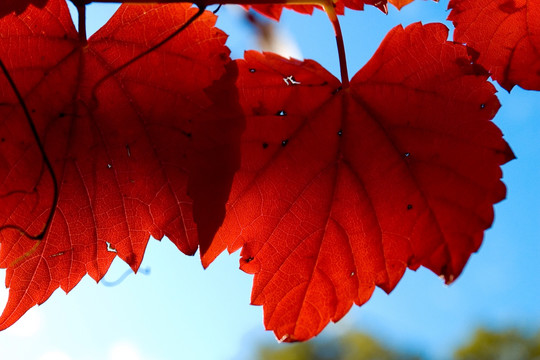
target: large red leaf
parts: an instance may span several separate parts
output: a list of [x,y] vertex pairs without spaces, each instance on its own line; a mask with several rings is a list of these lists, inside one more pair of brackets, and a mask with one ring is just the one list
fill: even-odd
[[18,13],[22,13],[31,4],[37,7],[43,8],[48,0],[3,0],[0,4],[0,18],[6,15],[14,12]]
[[452,9],[449,18],[455,25],[454,39],[471,47],[479,53],[477,62],[486,68],[491,73],[493,78],[509,91],[516,85],[531,90],[540,90],[540,2],[523,0],[451,0],[448,7]]
[[242,270],[255,274],[251,303],[264,306],[264,324],[284,341],[306,340],[319,333],[330,320],[336,321],[346,314],[354,302],[359,305],[368,300],[376,285],[388,292],[394,288],[407,268],[427,267],[451,282],[459,275],[472,252],[480,246],[484,231],[493,222],[493,204],[506,197],[500,166],[514,157],[498,128],[490,121],[500,106],[484,69],[472,64],[464,46],[446,41],[448,32],[442,24],[425,25],[413,24],[405,29],[398,27],[391,31],[369,63],[353,78],[349,89],[342,90],[340,82],[315,62],[287,60],[272,54],[247,53],[244,61],[240,61],[239,85],[245,110],[248,115],[246,131],[242,139],[242,165],[234,180],[226,219],[210,249],[202,259],[206,266],[226,247],[232,252],[243,245],[241,265]]
[[168,43],[102,82],[103,77],[170,34],[197,12],[188,5],[123,5],[108,23],[86,43],[80,41],[64,0],[50,0],[45,12],[30,8],[20,16],[10,15],[0,21],[0,53],[25,101],[58,181],[59,192],[58,205],[46,236],[42,241],[30,240],[12,228],[17,225],[32,235],[43,230],[53,199],[53,183],[14,92],[3,75],[0,79],[0,192],[1,196],[0,223],[8,226],[0,234],[0,266],[7,268],[6,284],[10,289],[8,303],[0,319],[0,329],[8,327],[33,305],[42,303],[59,287],[68,292],[88,273],[96,280],[101,279],[117,254],[136,271],[141,261],[150,235],[159,239],[166,235],[185,253],[192,254],[197,250],[198,242],[192,211],[201,219],[200,233],[206,246],[221,223],[232,177],[239,158],[238,150],[233,147],[238,142],[241,124],[223,107],[219,118],[214,117],[213,103],[235,105],[234,73],[226,73],[225,64],[231,64],[225,45],[226,35],[214,27],[215,17],[208,12]]

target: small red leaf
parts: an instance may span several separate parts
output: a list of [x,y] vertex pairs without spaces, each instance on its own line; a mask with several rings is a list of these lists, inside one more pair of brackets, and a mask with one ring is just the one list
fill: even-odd
[[452,21],[456,28],[454,34],[455,41],[466,44],[478,53],[477,62],[486,68],[492,75],[493,79],[500,83],[502,87],[509,91],[516,85],[528,90],[540,90],[540,1],[512,0],[453,0],[448,4],[451,11],[448,19]]
[[480,246],[484,231],[493,222],[493,204],[506,197],[500,165],[512,159],[513,155],[498,129],[491,121],[499,106],[493,86],[486,81],[488,73],[471,63],[465,47],[446,41],[448,30],[441,24],[426,25],[414,24],[405,29],[398,27],[390,32],[373,58],[352,80],[350,89],[342,89],[339,81],[313,61],[286,60],[275,55],[249,52],[240,64],[239,84],[244,108],[248,115],[246,131],[242,138],[242,168],[235,176],[225,221],[203,261],[206,265],[227,246],[230,252],[242,247],[241,269],[255,275],[251,303],[264,306],[264,323],[283,341],[306,340],[316,335],[331,321],[337,321],[347,313],[353,303],[360,305],[368,300],[376,285],[388,292],[394,288],[407,268],[426,266],[450,282],[459,275],[472,252]]
[[242,5],[247,9],[252,9],[257,12],[275,21],[279,21],[284,8],[290,9],[302,14],[311,15],[316,7],[311,5],[289,5],[267,4],[255,4],[253,5]]
[[[10,289],[8,303],[0,319],[0,328],[7,328],[34,305],[42,303],[59,287],[69,292],[87,273],[98,282],[105,273],[117,254],[135,270],[139,267],[150,235],[159,239],[166,235],[186,254],[193,254],[198,248],[197,232],[192,213],[200,219],[199,230],[202,244],[207,247],[224,216],[224,208],[235,168],[238,164],[238,139],[242,126],[238,113],[229,115],[222,103],[237,104],[235,66],[230,62],[228,49],[224,46],[226,35],[214,27],[215,17],[207,12],[171,41],[117,73],[111,72],[172,33],[197,12],[188,5],[123,5],[107,24],[86,43],[79,40],[64,0],[50,0],[44,12],[31,7],[20,16],[10,15],[0,20],[0,53],[25,101],[58,181],[59,192],[58,205],[48,232],[42,241],[29,240],[13,229],[4,229],[0,234],[0,265],[7,269],[6,284]],[[0,143],[0,224],[18,226],[33,235],[43,230],[53,199],[52,182],[19,103],[5,77],[0,77],[0,132],[2,139]]]
[[387,0],[398,9],[400,9],[404,6],[407,5],[413,1],[415,0]]
[[[305,5],[300,5],[288,4],[286,5],[262,3],[264,4],[258,4],[258,1],[254,1],[252,5],[243,5],[247,9],[251,8],[254,10],[274,20],[279,21],[283,10],[286,8],[304,14],[311,15],[315,8],[323,9],[321,6]],[[388,13],[387,4],[387,0],[338,0],[335,4],[335,10],[337,15],[343,15],[345,7],[355,10],[364,10],[364,5],[371,5],[376,7],[384,13]]]
[[0,4],[0,18],[1,18],[11,13],[15,12],[19,14],[26,10],[27,7],[31,5],[41,8],[43,8],[48,1],[49,0],[3,0]]

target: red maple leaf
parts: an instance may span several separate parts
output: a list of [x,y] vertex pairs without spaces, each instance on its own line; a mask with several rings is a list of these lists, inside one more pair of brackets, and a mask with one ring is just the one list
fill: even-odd
[[37,7],[42,8],[44,7],[48,0],[3,0],[0,4],[0,18],[11,13],[15,12],[19,14],[23,12],[31,4]]
[[[57,207],[44,240],[34,240],[22,235],[18,228],[30,234],[38,234],[46,224],[54,197],[54,184],[13,89],[4,76],[0,80],[0,193],[2,201],[0,224],[4,225],[0,235],[0,267],[7,268],[6,285],[10,289],[8,303],[0,319],[0,329],[8,327],[31,307],[44,301],[59,287],[68,292],[87,274],[100,281],[117,254],[135,270],[139,267],[150,235],[159,239],[166,235],[186,254],[193,254],[198,248],[197,232],[192,213],[199,217],[199,234],[206,247],[221,222],[233,175],[239,159],[238,140],[242,125],[238,113],[228,113],[223,104],[237,104],[234,73],[225,44],[226,35],[214,27],[215,17],[207,12],[171,41],[118,72],[114,70],[172,33],[198,11],[188,5],[123,5],[108,23],[86,43],[79,38],[64,0],[50,0],[44,12],[30,7],[24,14],[7,16],[0,21],[0,55],[23,98],[57,180],[58,190]],[[220,114],[214,110],[212,106],[220,106]]]
[[451,11],[449,18],[455,24],[454,40],[466,44],[478,52],[477,62],[486,68],[492,75],[493,79],[499,82],[508,92],[516,85],[531,90],[540,90],[540,2],[536,1],[516,0],[452,0],[449,4]]
[[500,166],[514,157],[498,128],[491,121],[499,107],[494,88],[487,80],[488,74],[483,68],[471,64],[466,47],[446,41],[448,30],[441,24],[413,24],[405,29],[398,27],[389,33],[372,59],[352,80],[350,88],[342,90],[340,82],[315,62],[287,60],[273,54],[247,53],[244,61],[239,61],[241,100],[248,116],[242,143],[242,165],[234,180],[225,221],[210,249],[202,258],[206,267],[226,246],[230,252],[242,247],[241,269],[255,275],[251,303],[264,306],[264,325],[284,341],[306,340],[318,334],[330,320],[337,321],[347,313],[353,303],[360,305],[368,300],[377,285],[389,293],[396,285],[407,268],[427,267],[450,282],[459,275],[472,252],[480,246],[484,231],[493,222],[493,204],[506,197]]

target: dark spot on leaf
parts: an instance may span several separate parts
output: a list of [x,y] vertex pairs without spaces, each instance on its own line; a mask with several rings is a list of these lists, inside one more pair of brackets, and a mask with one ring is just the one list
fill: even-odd
[[36,112],[36,109],[31,109],[31,112],[34,113]]
[[128,255],[124,261],[131,267],[134,267],[137,262],[137,259],[134,253],[132,253]]
[[499,10],[508,14],[512,14],[520,10],[520,9],[516,7],[514,0],[509,0],[504,3],[499,5]]
[[413,205],[412,204],[408,204],[407,206],[407,210],[411,210],[413,207]]
[[466,67],[470,65],[471,63],[470,59],[469,58],[465,58],[461,57],[456,59],[456,64],[461,67]]
[[287,114],[284,110],[280,110],[275,114],[278,116],[286,116]]
[[5,142],[6,140],[3,136],[0,140],[1,142]]
[[182,134],[188,138],[191,138],[192,137],[192,133],[190,132],[188,132],[182,131]]
[[59,113],[58,117],[61,118],[65,117],[66,114],[62,112],[60,113]]
[[287,145],[289,140],[287,139],[282,140],[282,144],[281,142],[282,147],[285,147]]
[[268,143],[264,142],[262,144],[263,149],[269,148],[267,147],[269,146]]
[[479,58],[480,54],[479,52],[470,47],[467,47],[467,53],[470,58],[470,61],[471,59],[472,63],[476,63],[478,58]]

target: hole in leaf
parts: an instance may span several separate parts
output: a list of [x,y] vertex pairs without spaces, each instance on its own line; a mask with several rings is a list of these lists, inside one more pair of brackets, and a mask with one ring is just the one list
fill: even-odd
[[280,110],[275,114],[278,116],[286,116],[287,114],[284,110]]
[[413,207],[413,205],[412,204],[408,204],[407,206],[407,210],[411,210]]
[[250,68],[249,71],[251,73],[255,73],[256,71],[256,69],[252,68]]
[[107,242],[106,243],[107,247],[107,251],[110,252],[114,252],[116,253],[117,251],[111,243]]
[[296,85],[301,84],[300,82],[295,80],[293,75],[291,75],[287,77],[282,78],[287,86],[292,85]]
[[338,136],[342,136],[342,130],[340,129],[337,133]]
[[285,147],[287,145],[289,140],[287,139],[282,140],[282,144],[281,142],[282,147]]

